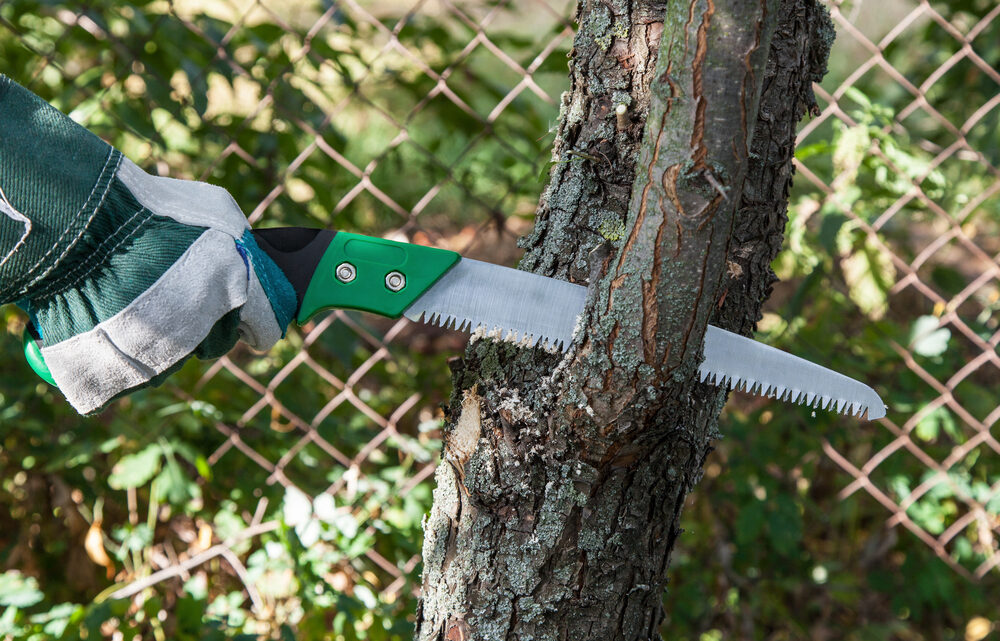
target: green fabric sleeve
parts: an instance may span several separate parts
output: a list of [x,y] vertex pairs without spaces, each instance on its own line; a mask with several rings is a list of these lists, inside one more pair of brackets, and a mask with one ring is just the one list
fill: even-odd
[[[116,150],[26,89],[0,74],[0,186],[7,205],[31,221],[31,231],[26,238],[23,224],[9,215],[0,215],[0,258],[9,257],[0,268],[0,303],[8,303],[23,298],[63,261],[76,258],[72,255],[106,195],[121,156]],[[13,252],[23,237],[24,244]]]

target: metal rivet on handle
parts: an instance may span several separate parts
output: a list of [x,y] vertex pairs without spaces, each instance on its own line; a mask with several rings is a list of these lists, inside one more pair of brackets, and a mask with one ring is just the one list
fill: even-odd
[[385,278],[385,284],[388,289],[394,292],[397,292],[401,290],[405,287],[406,281],[404,274],[398,271],[392,271],[387,274]]
[[343,262],[336,267],[335,274],[337,279],[344,283],[348,283],[356,279],[357,273],[355,266],[348,262]]

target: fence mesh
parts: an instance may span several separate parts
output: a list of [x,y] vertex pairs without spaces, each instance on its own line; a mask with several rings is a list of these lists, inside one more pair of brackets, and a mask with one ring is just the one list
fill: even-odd
[[[799,176],[821,192],[824,204],[834,206],[859,225],[874,247],[892,262],[894,277],[888,285],[889,305],[912,317],[927,309],[931,320],[907,345],[890,339],[895,363],[892,370],[910,372],[921,380],[913,407],[894,407],[880,424],[890,437],[887,443],[860,458],[825,441],[824,452],[852,479],[839,494],[843,498],[863,490],[889,511],[888,525],[903,525],[958,572],[979,578],[997,567],[998,504],[1000,443],[993,430],[1000,416],[996,395],[972,399],[973,382],[996,391],[1000,362],[996,349],[1000,339],[996,314],[1000,269],[996,229],[997,195],[1000,185],[995,148],[996,108],[1000,103],[1000,73],[976,51],[995,37],[1000,6],[981,16],[957,15],[950,21],[947,7],[925,1],[911,4],[883,34],[868,33],[837,5],[830,8],[839,34],[838,46],[857,46],[866,56],[847,77],[815,87],[823,112],[800,129],[799,145],[808,144],[811,135],[832,119],[852,128],[860,125],[849,113],[850,91],[862,78],[891,84],[895,92],[892,117],[881,127],[888,136],[910,136],[928,156],[919,168],[900,166],[899,158],[875,139],[864,152],[877,158],[902,184],[897,196],[866,218],[840,203],[838,183],[855,179],[850,171],[827,178],[807,161],[796,161]],[[934,58],[921,65],[893,66],[885,52],[905,46],[916,31],[938,30]],[[902,490],[879,478],[875,471],[892,457],[913,457],[927,472],[914,487]],[[913,515],[943,487],[959,506],[945,523],[929,527]],[[968,173],[971,166],[982,175],[973,192],[955,200],[955,194],[935,188],[934,172]],[[948,349],[961,356],[957,366],[943,369],[928,363],[920,341],[936,332],[939,337],[951,336]],[[916,432],[943,409],[955,418],[949,447],[932,447]],[[945,77],[958,78],[967,86],[986,85],[985,103],[970,102],[957,111],[950,102],[964,99],[941,86]],[[953,549],[961,534],[968,533],[977,544],[976,563],[958,563]],[[954,267],[962,277],[948,289],[942,286],[934,271]],[[968,467],[986,471],[978,485],[969,483]],[[950,120],[944,112],[963,114],[962,120]]]
[[[137,9],[112,3],[68,5],[27,17],[14,2],[0,3],[0,25],[26,52],[16,78],[29,87],[65,83],[54,102],[99,133],[126,131],[124,153],[164,174],[208,180],[230,187],[255,225],[286,224],[355,228],[404,240],[436,244],[497,262],[512,262],[516,238],[526,230],[539,192],[560,91],[566,86],[565,59],[573,38],[572,3],[561,0],[341,0],[335,3],[279,0],[173,0]],[[999,384],[1000,243],[995,232],[1000,206],[996,132],[1000,74],[980,53],[997,39],[1000,6],[974,19],[925,0],[891,3],[900,14],[892,24],[867,24],[858,3],[829,5],[839,36],[833,56],[844,50],[852,67],[815,87],[822,111],[801,126],[800,147],[862,130],[868,133],[850,158],[800,155],[796,191],[799,225],[820,225],[809,213],[834,210],[861,232],[861,243],[881,255],[888,312],[868,309],[876,333],[879,314],[924,320],[910,340],[882,333],[892,353],[879,365],[891,375],[916,380],[909,397],[874,427],[880,436],[849,443],[826,439],[822,450],[843,472],[842,499],[862,492],[884,506],[889,526],[901,525],[966,577],[982,577],[1000,565],[1000,444],[995,433],[1000,404],[976,391]],[[463,337],[340,311],[307,323],[264,358],[239,350],[209,365],[187,367],[171,390],[179,402],[208,418],[217,435],[206,441],[206,465],[241,475],[244,483],[291,488],[310,500],[329,493],[369,540],[358,562],[337,565],[349,582],[362,575],[389,600],[415,590],[420,547],[380,546],[393,510],[407,510],[412,492],[427,497],[441,417],[438,406],[448,388],[446,355],[461,350]],[[156,573],[118,591],[121,597],[165,578],[186,576],[197,564],[222,556],[241,577],[245,540],[278,527],[265,494],[242,500],[243,528],[216,535],[199,555],[176,555],[165,547],[154,557]],[[859,175],[877,165],[894,187],[873,214],[860,213],[846,194]],[[881,100],[892,109],[873,123],[858,119],[866,99],[851,90],[864,83],[890,87]],[[935,57],[901,66],[899,51],[936,29]],[[975,167],[977,187],[962,200],[938,184],[941,173],[963,175]],[[957,508],[936,524],[920,516],[929,501],[939,501],[945,487]],[[983,103],[965,105],[947,81],[988,85]],[[906,135],[927,157],[916,167],[886,142]],[[107,54],[83,61],[64,42],[92,38]],[[885,471],[894,463],[927,472],[906,488]],[[933,339],[943,340],[960,364],[931,359]],[[171,66],[180,42],[190,67]],[[845,293],[855,288],[849,277],[837,277]],[[924,438],[936,424],[948,437]],[[262,600],[251,582],[244,582],[252,601]],[[956,545],[972,545],[972,554],[958,555]],[[189,149],[211,150],[190,162]]]

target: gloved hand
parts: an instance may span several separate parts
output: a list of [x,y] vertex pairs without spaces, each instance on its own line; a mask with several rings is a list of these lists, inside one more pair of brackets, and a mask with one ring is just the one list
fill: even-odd
[[255,349],[267,349],[281,338],[296,308],[295,293],[282,272],[255,243],[244,215],[228,192],[214,185],[150,176],[116,150],[24,88],[0,74],[0,304],[14,302],[27,311],[41,336],[43,357],[59,389],[80,413],[92,413],[125,392],[158,383],[191,355],[210,359],[226,353],[240,337]]

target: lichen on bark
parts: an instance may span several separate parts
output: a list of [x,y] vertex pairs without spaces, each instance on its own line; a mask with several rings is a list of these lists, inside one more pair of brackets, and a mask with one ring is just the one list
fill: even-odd
[[[766,267],[780,242],[796,123],[811,102],[810,83],[826,64],[828,18],[814,0],[694,0],[672,3],[582,0],[571,66],[571,90],[564,98],[549,186],[540,203],[535,232],[525,240],[523,268],[588,284],[592,288],[582,331],[566,356],[477,339],[453,369],[454,386],[433,508],[425,523],[423,596],[417,617],[418,639],[648,639],[658,637],[668,561],[679,530],[680,511],[718,434],[716,421],[727,394],[693,380],[707,321],[746,333],[753,326],[773,276]],[[626,126],[619,126],[615,104],[628,104]],[[746,267],[736,279],[726,267],[733,260]]]
[[[542,196],[533,233],[521,243],[527,250],[522,262],[522,268],[583,283],[588,277],[588,253],[603,241],[600,229],[604,226],[624,223],[650,95],[650,90],[667,4],[666,0],[641,1],[631,0],[581,0],[577,10],[578,31],[571,51],[570,90],[562,95],[560,119],[552,154],[553,163],[548,186]],[[626,105],[625,127],[620,127],[615,112],[618,105]]]

